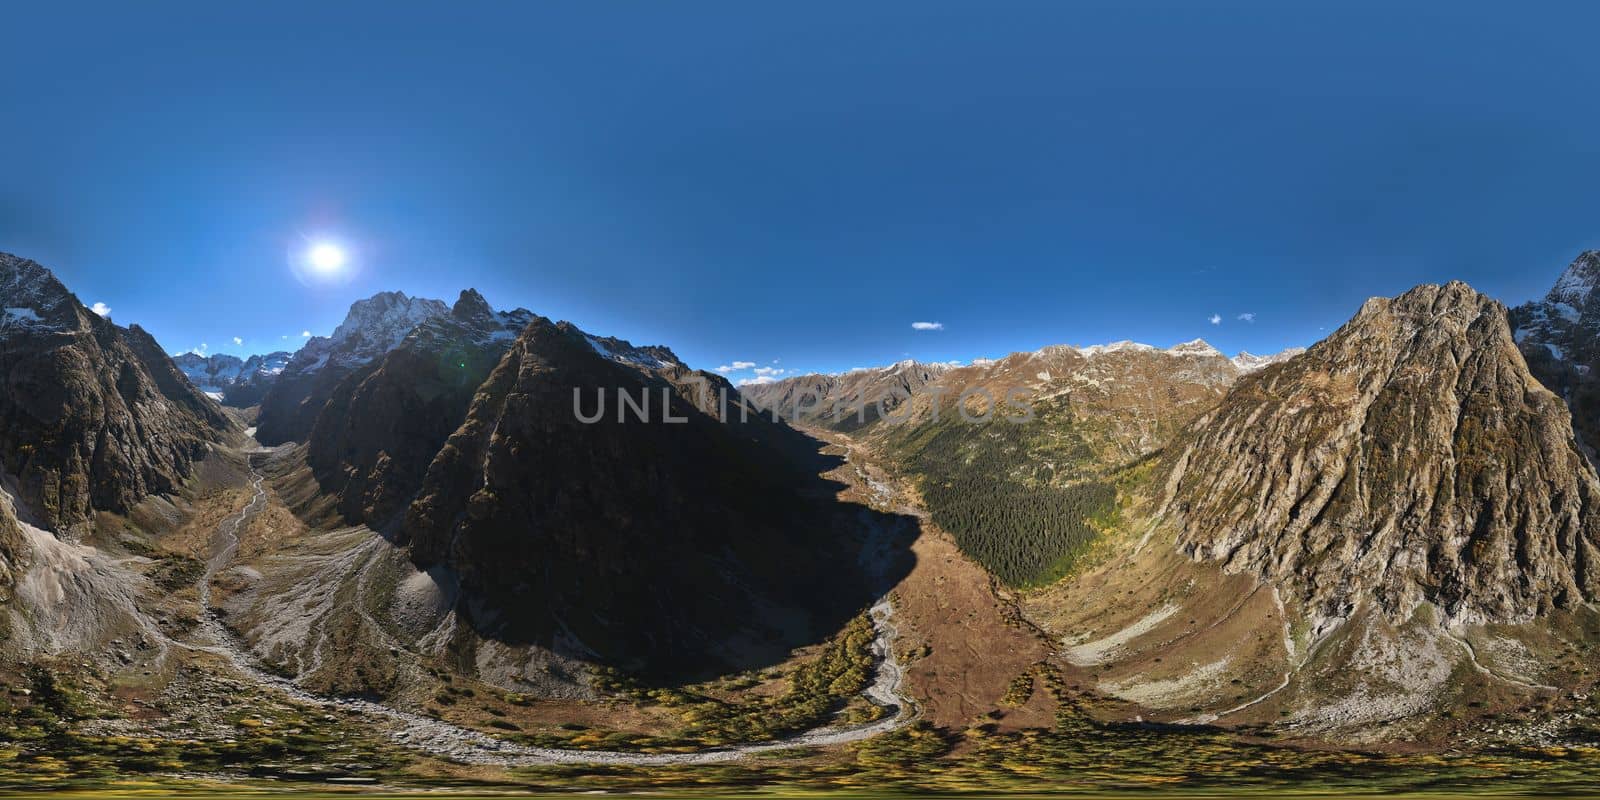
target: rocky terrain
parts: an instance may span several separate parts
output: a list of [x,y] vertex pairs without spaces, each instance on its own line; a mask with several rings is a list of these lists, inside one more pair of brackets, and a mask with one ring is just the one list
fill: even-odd
[[402,292],[383,292],[353,304],[345,320],[329,337],[312,337],[294,355],[262,399],[258,421],[258,440],[269,445],[306,440],[327,400],[345,377],[394,349],[422,322],[448,314],[451,308],[440,300],[409,297]]
[[1591,601],[1600,587],[1600,517],[1592,513],[1600,497],[1600,482],[1573,442],[1570,418],[1559,399],[1531,378],[1511,337],[1504,307],[1460,283],[1419,287],[1397,298],[1372,300],[1345,326],[1301,357],[1242,380],[1217,409],[1198,419],[1168,455],[1160,508],[1181,529],[1180,546],[1188,554],[1261,577],[1286,590],[1288,601],[1320,618],[1315,633],[1367,603],[1401,623],[1425,603],[1438,608],[1442,622],[1515,623]]
[[258,404],[285,369],[292,357],[292,353],[280,351],[261,355],[252,355],[245,359],[225,354],[202,355],[191,352],[177,354],[172,358],[175,364],[196,387],[217,401],[234,407],[245,408]]
[[95,511],[125,512],[147,495],[175,491],[210,448],[230,436],[232,424],[219,408],[180,373],[150,335],[137,326],[122,328],[88,310],[41,264],[0,253],[0,381],[0,469],[27,516],[46,528],[59,529],[88,522]]
[[[95,316],[38,264],[0,259],[0,677],[35,694],[7,694],[0,751],[36,757],[37,743],[163,752],[167,770],[261,761],[261,753],[328,759],[345,736],[371,761],[417,759],[440,771],[584,764],[667,768],[761,755],[839,769],[1041,753],[1113,737],[1124,748],[1181,735],[1140,723],[1178,723],[1205,748],[1228,736],[1376,749],[1582,744],[1596,675],[1600,481],[1574,434],[1569,407],[1582,418],[1582,328],[1597,267],[1586,253],[1544,302],[1510,312],[1458,282],[1369,301],[1344,327],[1307,351],[1227,357],[1208,344],[1059,346],[963,366],[902,364],[737,389],[658,346],[636,346],[463,292],[452,307],[391,292],[357,303],[333,337],[313,340],[270,382],[271,362],[168,357],[144,331]],[[285,438],[263,449],[204,392],[248,400],[249,374],[270,385],[261,423]]]
[[1515,338],[1533,374],[1548,388],[1567,401],[1573,412],[1574,426],[1590,458],[1594,461],[1600,441],[1600,379],[1594,371],[1600,364],[1600,291],[1600,251],[1588,251],[1579,255],[1566,269],[1545,298],[1516,307],[1509,314]]
[[[843,620],[864,596],[849,545],[832,534],[832,493],[797,458],[806,441],[760,414],[736,411],[741,398],[720,376],[687,369],[670,351],[590,336],[572,325],[534,318],[478,390],[465,419],[434,458],[400,531],[419,567],[445,566],[460,583],[462,615],[478,633],[504,642],[529,643],[580,653],[649,674],[730,666],[769,658]],[[587,423],[574,412],[575,392],[584,415],[603,397],[603,414]],[[623,396],[648,408],[648,422],[620,406]],[[832,587],[826,598],[813,591],[824,582]]]
[[496,313],[476,290],[464,290],[449,314],[428,319],[416,327],[391,351],[344,377],[318,415],[308,440],[307,458],[323,491],[349,521],[387,528],[405,508],[420,487],[429,465],[452,433],[462,424],[475,392],[534,315],[525,309]]
[[964,551],[1011,585],[1044,585],[1067,573],[1095,534],[1096,519],[1113,514],[1117,499],[1109,475],[1160,450],[1188,421],[1214,406],[1240,376],[1293,356],[1296,350],[1264,357],[1242,354],[1231,359],[1198,339],[1165,349],[1128,341],[1085,347],[1059,345],[964,366],[900,364],[836,376],[803,376],[745,389],[754,401],[789,418],[865,438],[917,486],[934,521],[951,532]]
[[846,432],[864,427],[885,414],[891,415],[915,394],[934,382],[951,369],[951,365],[907,360],[886,367],[855,370],[837,375],[811,374],[797,376],[766,384],[753,384],[743,387],[742,392],[761,408],[776,412],[784,419]]
[[1594,677],[1567,667],[1570,653],[1594,644],[1597,542],[1596,473],[1577,449],[1564,404],[1531,376],[1515,344],[1504,307],[1458,282],[1369,301],[1349,323],[1304,354],[1242,378],[1215,407],[1193,420],[1160,457],[1131,473],[1129,507],[1092,568],[1030,599],[1029,613],[1065,639],[1067,658],[1097,671],[1100,690],[1176,719],[1276,726],[1357,740],[1380,740],[1476,729],[1474,720],[1530,701],[1583,696]]

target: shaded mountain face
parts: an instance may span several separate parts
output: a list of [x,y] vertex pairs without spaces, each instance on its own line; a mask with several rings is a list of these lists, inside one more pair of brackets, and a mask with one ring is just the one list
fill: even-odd
[[[837,525],[819,509],[831,505],[832,491],[793,462],[794,449],[806,446],[792,431],[755,413],[721,377],[690,370],[663,348],[636,348],[618,340],[592,337],[567,324],[535,317],[478,390],[463,423],[434,458],[401,532],[418,566],[448,568],[460,582],[461,612],[475,629],[500,641],[553,646],[647,674],[669,674],[737,663],[754,651],[780,652],[843,622],[864,600],[852,550],[841,547]],[[649,421],[619,420],[618,392],[649,405]],[[578,419],[592,414],[604,389],[605,412],[591,424]]]
[[1335,734],[1347,742],[1447,738],[1503,711],[1587,693],[1593,678],[1569,665],[1570,652],[1591,647],[1600,623],[1592,603],[1600,589],[1600,481],[1576,445],[1565,406],[1532,377],[1511,335],[1505,308],[1458,282],[1370,300],[1350,322],[1302,355],[1242,377],[1215,408],[1195,418],[1154,461],[1123,472],[1122,512],[1098,562],[1025,602],[1030,618],[1063,638],[1066,660],[1092,671],[1098,691],[1139,705],[1145,719],[1286,727],[1301,735]]
[[1503,307],[1459,282],[1415,289],[1397,298],[1370,300],[1353,320],[1298,359],[1243,379],[1216,410],[1200,418],[1171,453],[1161,506],[1181,528],[1180,546],[1186,553],[1267,579],[1328,620],[1347,618],[1359,604],[1371,603],[1395,621],[1405,619],[1423,602],[1438,607],[1447,621],[1516,622],[1593,599],[1599,587],[1600,482],[1575,445],[1566,407],[1531,377],[1513,340]]
[[401,292],[384,292],[353,304],[345,320],[330,337],[312,337],[290,360],[261,401],[257,435],[258,440],[270,446],[292,441],[304,441],[311,431],[324,405],[344,378],[396,348],[411,331],[424,322],[448,314],[450,309],[443,301],[409,297]]
[[121,328],[87,310],[46,268],[26,259],[0,253],[0,461],[8,482],[14,482],[18,500],[41,525],[57,528],[87,521],[95,510],[125,512],[146,495],[174,491],[188,475],[194,463],[227,434],[231,426],[221,409],[188,381],[149,334],[138,327]]
[[1571,263],[1545,298],[1516,307],[1509,314],[1515,338],[1533,374],[1548,388],[1567,401],[1572,410],[1575,427],[1592,460],[1600,447],[1600,375],[1595,372],[1600,366],[1600,283],[1600,251],[1588,251],[1580,255]]
[[205,356],[190,352],[175,355],[172,360],[191,382],[205,394],[227,405],[243,408],[258,404],[293,357],[287,350],[261,355],[253,355],[246,359],[224,354]]
[[534,315],[525,309],[496,313],[476,290],[464,290],[449,314],[430,318],[413,329],[398,346],[370,364],[351,373],[339,383],[321,411],[307,443],[307,459],[324,493],[335,498],[338,511],[349,521],[384,528],[410,503],[435,455],[463,421],[476,390]]

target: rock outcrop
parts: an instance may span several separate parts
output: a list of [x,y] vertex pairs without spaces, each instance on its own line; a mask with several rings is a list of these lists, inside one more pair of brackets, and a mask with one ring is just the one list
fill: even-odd
[[1394,621],[1404,620],[1421,603],[1432,603],[1454,622],[1516,622],[1591,600],[1600,592],[1600,481],[1576,447],[1566,407],[1529,374],[1500,304],[1459,283],[1416,288],[1397,298],[1370,300],[1348,324],[1298,358],[1242,378],[1217,409],[1198,418],[1171,451],[1160,507],[1175,520],[1184,552],[1269,581],[1327,620],[1348,618],[1358,604],[1373,603]]
[[172,492],[184,482],[196,461],[232,429],[221,409],[191,385],[148,333],[136,326],[124,329],[86,309],[46,268],[26,259],[0,253],[0,428],[0,467],[16,481],[17,499],[41,525],[57,529],[87,521],[95,510],[125,512],[148,494]]
[[1588,251],[1581,254],[1569,265],[1545,298],[1519,306],[1509,313],[1514,335],[1533,374],[1550,390],[1566,400],[1572,410],[1575,428],[1593,462],[1600,451],[1600,372],[1600,303],[1600,251]]
[[351,522],[384,527],[406,508],[420,486],[428,467],[449,436],[462,424],[476,390],[534,315],[528,311],[495,312],[478,292],[465,290],[449,314],[425,320],[388,354],[348,375],[337,386],[319,414],[308,441],[307,459],[324,493],[335,497],[339,511]]
[[304,441],[310,434],[325,403],[346,377],[397,347],[411,331],[424,322],[449,314],[450,308],[440,300],[409,297],[401,292],[384,292],[353,304],[345,320],[330,337],[312,337],[291,359],[261,401],[257,437],[263,444],[276,445],[292,441]]

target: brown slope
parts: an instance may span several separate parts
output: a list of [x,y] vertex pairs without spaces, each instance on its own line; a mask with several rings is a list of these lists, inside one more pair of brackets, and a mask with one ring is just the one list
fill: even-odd
[[94,510],[125,512],[148,494],[174,491],[188,475],[197,460],[232,427],[220,408],[192,387],[148,334],[136,326],[125,330],[89,311],[40,264],[0,253],[0,304],[7,308],[0,339],[0,466],[16,480],[20,502],[44,525],[57,528],[87,521]]

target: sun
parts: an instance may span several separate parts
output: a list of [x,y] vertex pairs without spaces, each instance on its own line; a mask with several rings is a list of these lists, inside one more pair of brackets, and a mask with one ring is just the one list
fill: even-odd
[[327,242],[321,242],[313,245],[307,254],[307,260],[311,267],[322,274],[332,274],[338,272],[347,262],[347,256],[343,248],[333,243]]

